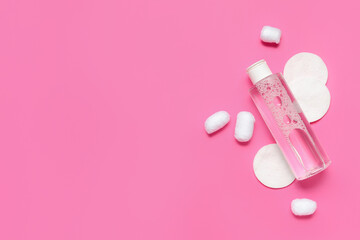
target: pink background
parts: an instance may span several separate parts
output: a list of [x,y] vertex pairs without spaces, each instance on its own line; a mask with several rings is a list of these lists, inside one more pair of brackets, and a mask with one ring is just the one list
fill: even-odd
[[[358,118],[360,83],[358,76],[360,48],[359,7],[358,1],[324,1],[304,0],[300,1],[182,0],[56,0],[0,0],[0,7],[0,228],[0,239],[59,240],[75,239],[164,240],[223,239],[359,239],[360,235],[359,122]],[[328,115],[312,126],[333,162],[329,169],[308,181],[297,182],[282,190],[269,189],[260,184],[253,175],[252,159],[259,148],[274,141],[249,97],[250,83],[245,71],[246,67],[264,57],[275,72],[281,72],[285,63],[293,54],[308,50],[321,56],[329,68],[328,86],[332,95],[332,103]],[[242,110],[251,111],[257,120],[253,139],[247,144],[238,144],[233,136],[236,113]],[[203,129],[204,120],[217,110],[227,110],[233,118],[227,127],[210,138]],[[316,200],[319,206],[316,214],[308,218],[295,218],[290,211],[291,199],[305,197]],[[277,26],[284,31],[280,47],[266,46],[259,41],[259,34],[263,25]]]

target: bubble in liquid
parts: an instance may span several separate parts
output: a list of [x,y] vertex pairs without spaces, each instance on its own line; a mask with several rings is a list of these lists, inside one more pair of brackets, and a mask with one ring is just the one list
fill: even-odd
[[281,106],[282,104],[281,98],[278,96],[276,96],[273,101],[274,105],[277,106]]
[[291,123],[291,120],[288,115],[285,115],[283,118],[284,123],[288,124]]

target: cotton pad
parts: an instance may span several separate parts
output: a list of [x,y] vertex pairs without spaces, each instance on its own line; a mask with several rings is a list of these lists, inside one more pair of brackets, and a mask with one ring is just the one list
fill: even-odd
[[330,93],[327,87],[315,77],[304,76],[302,77],[298,77],[298,80],[289,82],[288,85],[290,89],[301,108],[305,116],[309,122],[314,122],[320,119],[325,115],[329,108],[331,98]]
[[301,52],[293,56],[289,59],[285,65],[284,70],[284,77],[288,83],[295,81],[299,81],[301,77],[311,77],[319,81],[324,84],[326,84],[328,77],[328,71],[326,66],[323,60],[318,56],[312,53],[305,52]]
[[289,166],[280,149],[277,144],[271,144],[263,147],[258,151],[254,159],[253,163],[253,167],[255,175],[260,182],[266,186],[272,188],[282,188],[287,186],[291,184],[295,179],[295,178]]
[[294,199],[291,203],[291,209],[294,215],[299,216],[304,216],[311,215],[315,212],[317,207],[317,203],[315,201],[308,199],[302,198],[304,199]]
[[220,111],[215,113],[209,117],[207,119],[205,122],[205,129],[208,134],[209,134],[213,133],[224,127],[230,120],[230,114],[225,111]]
[[246,142],[250,140],[253,134],[255,119],[251,112],[242,111],[237,114],[237,118],[235,130],[235,134],[234,135],[236,139],[240,142]]
[[280,43],[281,34],[281,30],[277,28],[269,26],[264,26],[261,31],[260,37],[263,42],[272,43],[280,44],[278,43]]

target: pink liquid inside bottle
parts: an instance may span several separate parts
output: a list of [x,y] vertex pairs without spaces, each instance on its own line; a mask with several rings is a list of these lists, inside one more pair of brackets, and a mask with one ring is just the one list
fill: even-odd
[[248,74],[254,85],[250,90],[250,94],[261,115],[281,150],[294,174],[298,180],[303,180],[320,172],[326,168],[331,162],[321,146],[317,138],[311,128],[301,109],[286,83],[281,73],[273,74],[263,59],[250,66],[247,70]]

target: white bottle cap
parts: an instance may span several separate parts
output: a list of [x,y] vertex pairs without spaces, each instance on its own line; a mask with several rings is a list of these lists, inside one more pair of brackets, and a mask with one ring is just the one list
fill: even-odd
[[263,60],[263,59],[259,61],[247,68],[247,72],[251,80],[254,85],[261,80],[269,76],[270,75],[272,75],[272,73],[265,60]]

